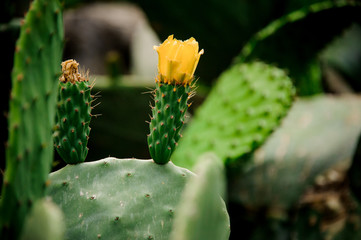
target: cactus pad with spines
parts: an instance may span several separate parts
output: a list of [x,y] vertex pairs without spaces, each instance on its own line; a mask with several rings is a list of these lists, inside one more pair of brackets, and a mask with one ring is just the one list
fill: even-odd
[[6,148],[6,166],[0,206],[0,234],[3,239],[18,239],[22,230],[25,217],[29,212],[34,202],[44,196],[46,182],[53,158],[53,147],[52,130],[54,125],[57,90],[56,79],[59,77],[63,43],[63,28],[61,7],[57,1],[34,0],[31,5],[30,9],[26,15],[21,28],[20,36],[16,44],[12,77],[12,89],[11,93],[8,119],[9,127],[9,137]]
[[341,97],[322,96],[301,99],[296,101],[280,128],[276,130],[263,146],[258,149],[251,157],[250,164],[245,168],[229,176],[230,201],[241,203],[245,206],[254,209],[266,206],[274,206],[278,208],[287,209],[295,205],[306,189],[314,183],[316,177],[335,165],[342,166],[348,166],[353,155],[361,129],[361,100],[357,97],[345,96]]
[[[156,164],[151,160],[105,158],[101,160],[73,165],[68,165],[62,169],[50,174],[50,184],[48,193],[64,212],[66,220],[66,239],[116,239],[169,239],[170,232],[173,224],[173,215],[176,213],[181,194],[188,179],[194,176],[189,170],[177,167],[171,162],[162,165]],[[219,197],[217,207],[222,211],[226,211],[223,201]]]
[[292,102],[294,93],[294,89],[291,81],[283,70],[277,68],[260,62],[254,62],[246,64],[237,64],[222,74],[217,84],[213,89],[204,103],[197,111],[194,118],[184,132],[178,148],[173,154],[172,159],[174,162],[183,167],[192,168],[197,158],[202,154],[208,151],[212,151],[226,163],[236,162],[242,156],[250,153],[264,142],[270,134],[279,124],[282,118],[287,112]]
[[56,128],[54,140],[56,149],[64,161],[69,164],[74,164],[84,162],[88,152],[87,146],[90,130],[89,124],[91,119],[91,102],[93,101],[91,93],[91,86],[89,83],[89,78],[87,75],[78,73],[78,63],[73,60],[69,60],[62,63],[63,69],[63,74],[60,79],[56,120]]
[[155,162],[162,164],[164,164],[168,162],[172,153],[175,149],[181,136],[180,131],[184,123],[185,115],[188,108],[187,102],[192,93],[192,86],[188,84],[184,85],[161,83],[157,83],[154,95],[154,105],[152,108],[152,115],[150,125],[150,133],[148,136],[148,142],[150,153]]

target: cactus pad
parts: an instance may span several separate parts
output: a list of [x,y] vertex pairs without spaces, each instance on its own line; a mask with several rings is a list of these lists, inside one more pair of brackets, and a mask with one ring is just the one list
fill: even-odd
[[24,228],[22,235],[21,240],[50,240],[48,239],[57,240],[63,240],[65,231],[64,217],[62,212],[59,207],[52,202],[48,199],[44,198],[37,201],[34,205],[31,212],[28,216],[25,223]]
[[32,4],[22,24],[19,38],[16,44],[10,101],[8,120],[9,124],[9,137],[6,147],[6,167],[0,207],[0,235],[5,239],[18,239],[22,229],[25,217],[36,200],[44,196],[46,182],[53,158],[53,149],[52,130],[54,125],[57,88],[56,80],[60,71],[59,65],[61,61],[63,42],[62,12],[58,1],[35,0]]
[[260,145],[279,124],[281,119],[287,112],[292,103],[294,91],[291,81],[286,75],[284,71],[275,67],[259,62],[236,65],[222,74],[217,84],[213,89],[204,103],[197,111],[192,121],[185,131],[177,149],[172,156],[172,160],[180,166],[190,168],[195,164],[195,160],[203,153],[208,151],[212,151],[225,162],[229,163],[234,162],[242,156],[251,152]]
[[295,204],[305,189],[313,184],[316,176],[337,164],[346,166],[350,164],[361,129],[361,100],[357,97],[343,97],[317,96],[296,101],[281,128],[277,129],[262,147],[258,149],[253,155],[249,166],[229,177],[230,187],[230,199],[251,208],[257,208],[265,206],[272,206],[281,207],[286,209]]
[[[188,170],[175,166],[172,162],[162,165],[156,164],[151,160],[121,159],[107,158],[101,160],[73,165],[68,165],[62,169],[49,175],[51,182],[48,193],[64,212],[66,220],[66,239],[94,239],[98,238],[107,239],[169,239],[173,221],[173,216],[177,211],[177,205],[187,180],[194,175]],[[227,211],[223,202],[220,197],[217,206],[222,211]]]
[[212,154],[204,154],[197,164],[195,169],[197,176],[189,180],[184,191],[179,205],[175,217],[172,234],[170,239],[175,240],[190,240],[211,239],[220,240],[229,238],[230,230],[230,226],[229,217],[225,207],[221,208],[219,207],[220,197],[224,195],[225,191],[225,184],[224,167],[221,161]]

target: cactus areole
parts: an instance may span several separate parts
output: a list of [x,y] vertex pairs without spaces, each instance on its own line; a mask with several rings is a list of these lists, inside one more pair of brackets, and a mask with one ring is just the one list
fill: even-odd
[[177,145],[177,143],[181,136],[180,130],[184,123],[185,113],[189,106],[188,101],[191,97],[193,93],[193,87],[194,73],[199,61],[200,57],[203,53],[203,49],[199,51],[198,42],[193,38],[183,41],[174,39],[172,34],[159,46],[153,48],[158,52],[159,59],[158,66],[158,75],[156,78],[156,88],[154,91],[154,106],[152,106],[152,115],[150,125],[150,133],[148,136],[148,142],[150,153],[154,161],[159,164],[164,164],[168,162],[172,153]]

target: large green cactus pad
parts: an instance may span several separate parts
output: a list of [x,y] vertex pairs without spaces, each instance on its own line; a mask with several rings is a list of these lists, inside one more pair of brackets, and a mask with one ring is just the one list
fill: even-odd
[[6,165],[0,210],[0,235],[6,239],[17,239],[21,231],[25,217],[36,200],[44,196],[46,182],[53,158],[52,129],[54,124],[56,100],[57,77],[60,72],[60,66],[63,43],[63,36],[62,13],[58,1],[35,0],[32,4],[24,20],[16,46],[12,76],[12,91],[10,96],[9,117],[9,138],[6,151]]
[[291,81],[286,75],[284,71],[275,67],[259,62],[253,63],[236,65],[222,74],[217,84],[213,89],[204,103],[197,111],[194,118],[184,133],[184,138],[180,140],[179,146],[172,156],[172,160],[179,165],[184,167],[191,168],[195,164],[195,160],[203,153],[208,151],[212,151],[226,163],[234,162],[243,155],[249,153],[265,141],[269,135],[279,124],[281,119],[287,112],[292,103],[294,91]]
[[315,177],[336,164],[349,165],[361,130],[361,100],[357,97],[343,97],[317,96],[296,101],[289,114],[282,125],[267,141],[261,148],[257,149],[253,156],[249,166],[230,177],[230,199],[251,208],[258,208],[264,206],[287,208],[296,203],[306,188],[314,183]]
[[[107,158],[101,160],[73,165],[68,165],[62,169],[50,175],[49,194],[64,212],[66,220],[66,239],[96,239],[100,237],[104,239],[169,239],[173,221],[173,216],[177,211],[177,205],[187,180],[194,175],[188,170],[175,166],[172,162],[162,165],[155,164],[152,160],[123,159]],[[224,204],[220,198],[218,207],[226,212]]]
[[188,182],[182,196],[178,210],[175,215],[175,217],[172,234],[170,239],[175,240],[201,240],[199,239],[217,240],[228,239],[230,234],[230,226],[229,217],[225,207],[221,208],[219,206],[220,196],[225,195],[225,186],[224,165],[217,157],[212,154],[205,154],[200,159],[195,169],[197,176]]

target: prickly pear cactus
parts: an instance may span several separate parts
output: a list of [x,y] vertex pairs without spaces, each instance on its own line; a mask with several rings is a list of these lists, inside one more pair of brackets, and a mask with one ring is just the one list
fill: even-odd
[[[311,98],[307,98],[296,101],[281,128],[277,129],[267,142],[252,155],[249,166],[229,176],[230,200],[242,204],[247,207],[255,209],[265,206],[270,206],[287,209],[295,204],[307,187],[311,186],[317,176],[336,164],[349,165],[354,152],[358,137],[361,132],[361,100],[357,97],[346,97],[316,96]],[[289,191],[283,191],[286,187]]]
[[[173,221],[173,216],[177,211],[177,206],[182,192],[187,181],[193,174],[187,170],[176,166],[170,162],[164,165],[156,164],[151,160],[123,159],[108,158],[100,160],[73,165],[68,165],[62,169],[50,174],[50,184],[48,193],[64,212],[66,220],[66,239],[91,239],[95,238],[110,239],[168,239]],[[220,198],[218,207],[226,211],[223,203]]]
[[73,60],[68,60],[62,63],[62,68],[63,74],[60,78],[58,100],[56,118],[56,128],[54,138],[55,148],[64,161],[69,164],[74,164],[84,162],[88,152],[87,144],[89,138],[90,128],[89,126],[92,114],[91,113],[91,104],[93,100],[91,93],[92,85],[89,84],[89,77],[85,74],[78,73],[78,63]]
[[196,166],[195,172],[197,173],[197,176],[189,180],[183,193],[177,210],[170,239],[175,240],[188,240],[211,239],[220,240],[229,238],[230,230],[230,226],[229,217],[225,207],[219,208],[220,196],[224,196],[225,192],[225,183],[224,168],[223,163],[214,155],[209,153],[202,156]]
[[203,153],[210,151],[214,151],[224,162],[229,163],[235,162],[242,156],[249,153],[265,141],[274,128],[276,128],[282,118],[287,112],[293,100],[294,90],[291,81],[286,75],[284,71],[275,67],[259,62],[235,65],[230,69],[223,73],[204,104],[197,111],[194,118],[184,133],[184,137],[180,142],[178,149],[173,153],[172,160],[182,167],[192,168],[197,158]]
[[23,227],[25,217],[35,201],[43,197],[53,158],[52,130],[54,123],[55,115],[57,79],[59,75],[62,52],[63,40],[62,12],[58,1],[35,0],[32,4],[29,11],[25,17],[21,30],[20,36],[17,42],[12,77],[12,90],[10,98],[10,108],[8,121],[9,125],[9,138],[6,148],[6,166],[0,206],[0,234],[3,239],[18,239]]

